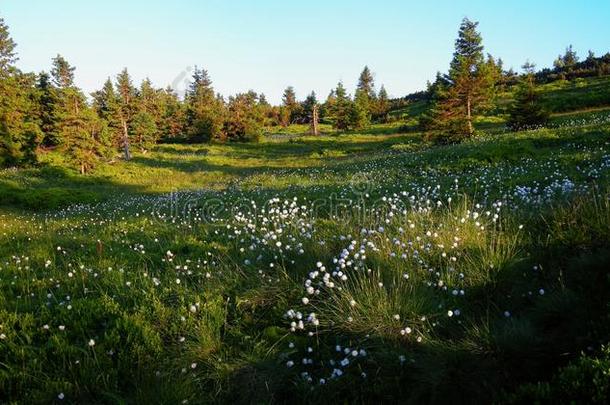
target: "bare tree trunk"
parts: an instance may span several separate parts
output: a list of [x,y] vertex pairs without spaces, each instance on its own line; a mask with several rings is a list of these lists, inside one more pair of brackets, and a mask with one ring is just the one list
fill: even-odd
[[319,135],[319,116],[318,109],[319,109],[317,104],[315,104],[312,109],[312,114],[310,126],[310,133],[313,135]]
[[130,160],[131,158],[129,141],[128,134],[127,124],[125,119],[122,119],[123,133],[123,143],[125,160]]

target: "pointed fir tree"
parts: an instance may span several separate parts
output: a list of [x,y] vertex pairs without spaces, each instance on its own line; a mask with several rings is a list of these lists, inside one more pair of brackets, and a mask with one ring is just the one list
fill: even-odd
[[38,77],[37,86],[36,84],[37,92],[38,117],[40,128],[44,135],[42,143],[46,146],[55,146],[59,145],[59,139],[55,131],[55,122],[56,106],[58,102],[58,97],[57,92],[52,83],[50,75],[44,72],[41,72]]
[[[360,128],[367,126],[370,122],[370,118],[375,112],[375,107],[377,96],[375,92],[375,87],[373,75],[368,66],[365,66],[359,77],[354,100],[356,103],[356,109],[360,111],[357,113],[358,117],[356,126]],[[360,109],[366,106],[366,112]],[[369,117],[367,122],[367,116]]]
[[374,79],[372,74],[368,66],[365,66],[359,77],[357,86],[357,90],[365,93],[372,101],[376,96],[374,87]]
[[61,150],[68,160],[82,175],[90,172],[100,160],[109,157],[110,153],[111,142],[106,121],[100,118],[94,109],[90,108],[87,103],[84,94],[73,83],[75,69],[68,64],[63,58],[55,58],[54,63],[55,68],[52,72],[54,81],[57,85],[58,95],[54,110],[54,130]]
[[13,65],[17,60],[15,51],[16,45],[10,36],[8,28],[0,18],[0,166],[15,166],[35,163],[37,159],[37,152],[43,136],[39,126],[38,109],[36,105],[37,96],[36,81],[35,75],[22,73]]
[[354,120],[353,103],[346,90],[342,82],[339,82],[335,90],[334,96],[335,96],[334,104],[331,111],[333,118],[333,127],[344,132],[352,127]]
[[335,107],[336,99],[335,89],[331,89],[325,101],[320,108],[320,120],[324,120],[328,118],[331,118]]
[[471,136],[474,132],[473,120],[475,115],[482,112],[488,108],[494,89],[494,76],[485,62],[481,35],[477,31],[477,23],[465,18],[461,24],[455,44],[455,51],[450,66],[449,72],[445,77],[446,85],[438,86],[434,97],[436,100],[432,116],[428,123],[441,132],[434,138],[440,143],[455,142]]
[[10,36],[8,27],[5,23],[3,18],[0,18],[0,78],[8,74],[10,69],[18,59],[15,52],[16,44]]
[[540,101],[540,97],[535,85],[535,65],[527,62],[522,66],[524,73],[521,78],[518,90],[517,89],[515,100],[510,110],[510,116],[507,122],[507,126],[513,131],[524,130],[538,128],[545,125],[549,117],[549,113],[545,110]]
[[289,126],[290,124],[294,123],[298,107],[297,108],[298,103],[296,98],[296,94],[293,86],[288,86],[284,91],[282,98],[282,105],[280,109],[280,117],[281,125],[285,127]]
[[356,92],[354,99],[352,114],[352,124],[351,126],[355,129],[362,129],[366,128],[370,125],[371,119],[371,107],[372,101],[368,94],[363,90],[359,88]]
[[225,131],[229,140],[244,142],[258,142],[262,136],[264,116],[258,102],[258,96],[253,92],[242,93],[229,97],[227,109],[227,118],[225,122]]
[[158,139],[157,132],[158,131],[156,122],[154,116],[150,113],[144,110],[140,110],[134,116],[131,125],[131,144],[134,146],[139,148],[141,152],[145,152],[156,143]]
[[315,135],[319,135],[319,104],[316,95],[314,91],[312,91],[303,102],[303,107],[304,115],[307,117],[310,128],[310,134]]
[[58,88],[63,89],[74,86],[74,75],[75,67],[71,66],[65,58],[58,54],[52,61],[52,68],[51,73],[54,83]]
[[313,90],[305,99],[302,103],[302,108],[305,115],[309,118],[311,118],[313,107],[318,104],[316,93]]
[[206,70],[195,67],[190,85],[186,95],[187,111],[187,122],[186,124],[189,141],[202,142],[214,139],[219,140],[224,139],[223,127],[225,115],[225,105],[221,98],[217,97],[212,86],[212,82]]
[[387,92],[384,86],[385,85],[381,85],[377,98],[375,102],[374,115],[374,120],[381,123],[385,123],[389,121],[389,117],[390,103]]
[[159,126],[159,130],[161,134],[161,139],[176,139],[182,136],[185,132],[186,118],[186,107],[184,103],[180,102],[176,93],[171,87],[167,87],[161,94],[161,104],[163,105],[161,122]]
[[63,117],[63,135],[64,139],[70,139],[69,143],[63,145],[64,152],[74,167],[83,175],[89,173],[98,163],[101,159],[106,158],[110,155],[110,145],[111,141],[106,122],[98,117],[96,113],[90,108],[84,108],[73,114],[71,113]]
[[132,119],[136,112],[135,97],[136,99],[136,90],[133,85],[129,73],[125,67],[117,76],[115,85],[117,94],[117,105],[115,120],[118,121],[119,129],[119,139],[118,143],[123,150],[125,160],[131,160],[130,139],[130,128],[132,124]]

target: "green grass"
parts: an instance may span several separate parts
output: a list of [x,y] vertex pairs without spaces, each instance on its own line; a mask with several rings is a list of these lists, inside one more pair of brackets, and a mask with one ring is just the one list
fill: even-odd
[[[610,77],[597,77],[593,78],[581,78],[570,81],[556,81],[538,86],[542,104],[552,114],[551,124],[559,123],[565,123],[565,116],[572,116],[581,119],[588,119],[592,116],[601,115],[607,116],[610,109]],[[515,87],[510,87],[499,92],[494,100],[495,107],[484,116],[477,119],[477,129],[485,131],[503,129],[510,106],[513,102]],[[426,101],[415,101],[402,108],[390,112],[391,116],[404,123],[404,130],[418,131],[418,118],[426,109]]]
[[293,127],[258,144],[160,145],[148,153],[98,166],[90,176],[79,176],[51,152],[37,168],[0,171],[0,403],[210,403],[357,402],[456,403],[549,400],[564,397],[579,402],[607,400],[607,350],[601,347],[610,341],[610,128],[605,109],[555,114],[551,128],[515,133],[501,131],[502,117],[480,118],[478,137],[461,145],[431,146],[417,132],[399,133],[403,122],[374,126],[363,133],[303,136],[305,128]]

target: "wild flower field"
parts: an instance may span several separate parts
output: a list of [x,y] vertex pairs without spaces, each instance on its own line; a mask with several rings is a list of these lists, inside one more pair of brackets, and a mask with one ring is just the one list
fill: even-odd
[[[594,398],[604,386],[592,384],[577,362],[606,355],[610,332],[610,120],[603,113],[584,120],[564,120],[553,129],[488,135],[460,145],[439,147],[426,144],[419,134],[357,134],[320,137],[273,138],[259,145],[162,145],[150,153],[100,168],[89,180],[81,180],[49,163],[48,168],[0,172],[2,192],[0,218],[0,403],[138,403],[403,402],[462,403]],[[555,383],[566,365],[577,369],[570,389]],[[601,380],[599,366],[591,366],[590,375]]]

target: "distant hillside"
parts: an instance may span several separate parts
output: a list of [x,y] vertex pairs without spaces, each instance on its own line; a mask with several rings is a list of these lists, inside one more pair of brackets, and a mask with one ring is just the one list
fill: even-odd
[[[553,114],[557,114],[594,109],[610,109],[610,76],[597,77],[577,78],[573,80],[557,80],[540,85],[541,100],[545,107]],[[399,100],[394,100],[395,104],[390,114],[395,120],[404,120],[409,127],[417,124],[417,119],[421,113],[425,111],[428,101],[424,92],[418,92]],[[488,112],[485,116],[494,117],[503,120],[513,100],[516,85],[509,85],[498,93],[495,103],[496,107]]]

